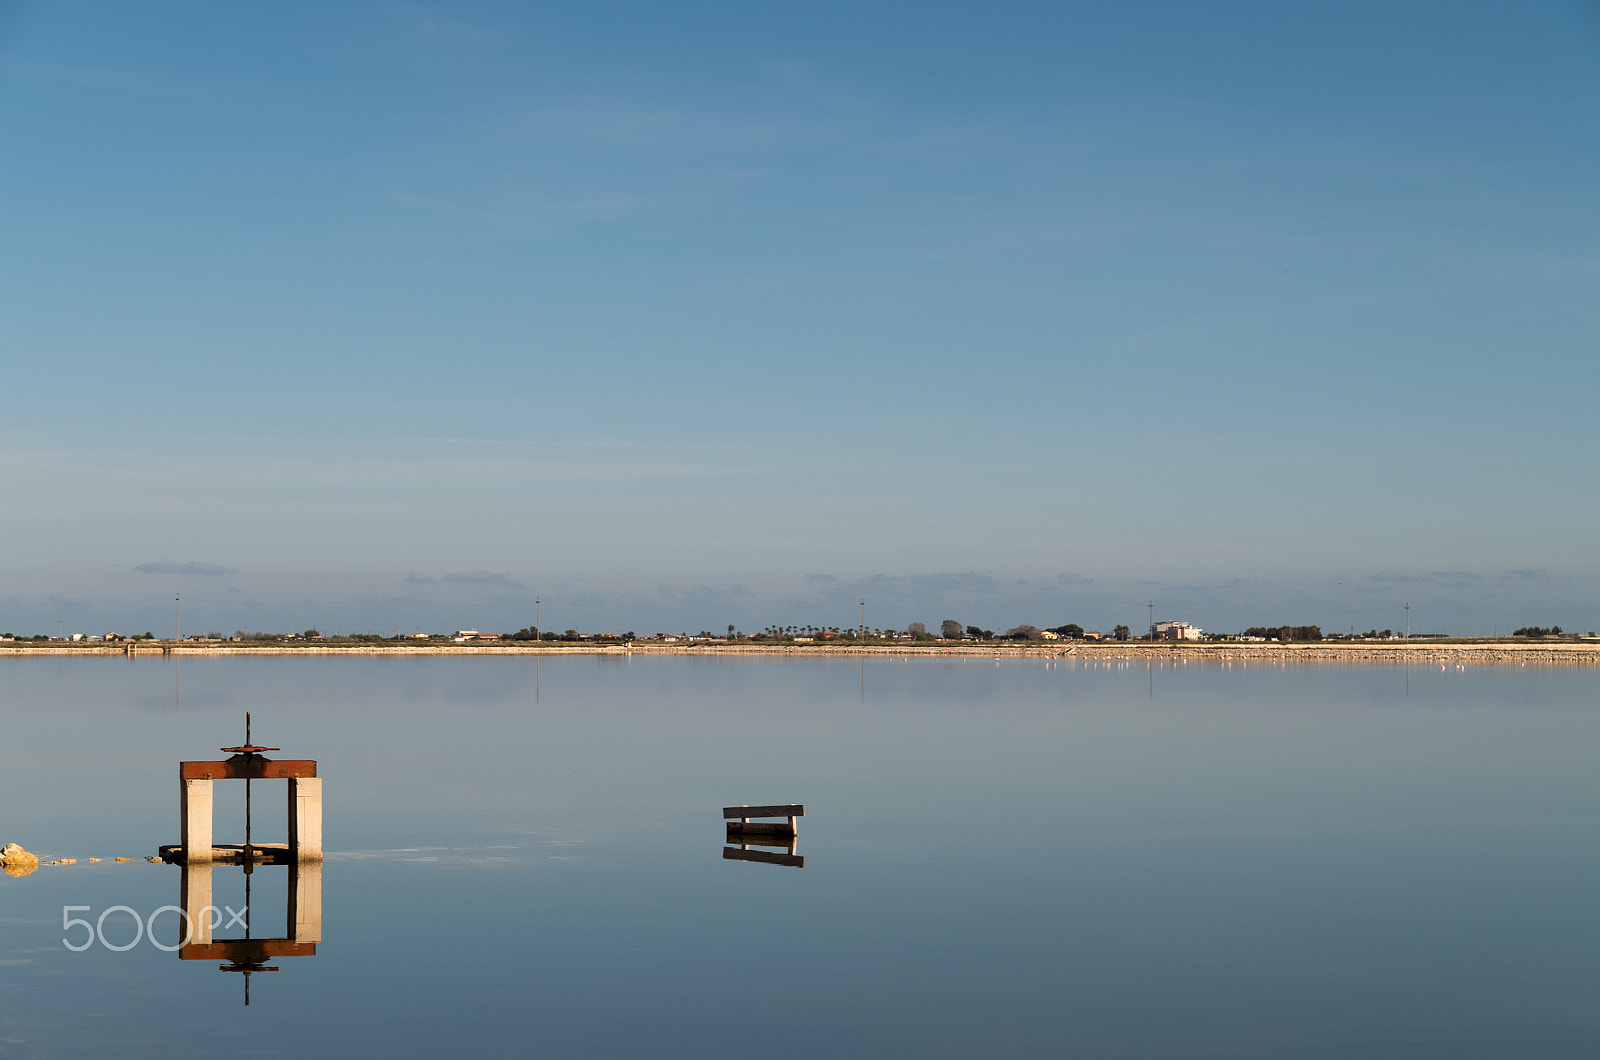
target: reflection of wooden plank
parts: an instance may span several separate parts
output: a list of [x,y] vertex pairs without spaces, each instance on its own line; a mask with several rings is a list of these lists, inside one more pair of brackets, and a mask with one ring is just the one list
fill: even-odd
[[316,956],[316,943],[297,943],[282,939],[258,939],[254,940],[232,939],[184,945],[179,952],[180,960],[207,960],[258,961],[278,957]]
[[725,807],[723,811],[725,819],[771,817],[796,817],[805,815],[804,804],[792,804],[790,805],[744,806]]
[[731,821],[726,823],[726,833],[728,837],[766,837],[779,838],[786,841],[796,835],[796,830],[787,823],[769,822],[745,822]]
[[805,856],[769,851],[724,847],[723,858],[727,860],[738,860],[804,868]]

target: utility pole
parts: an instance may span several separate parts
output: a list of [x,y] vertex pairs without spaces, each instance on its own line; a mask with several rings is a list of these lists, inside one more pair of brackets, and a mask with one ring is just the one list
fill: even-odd
[[534,638],[536,643],[540,642],[541,607],[541,602],[540,598],[536,596],[536,620],[534,630],[535,637]]
[[859,640],[864,643],[865,635],[864,608],[865,604],[864,599],[862,597],[860,602],[861,608],[861,619]]
[[1149,603],[1149,640],[1153,643],[1154,639],[1153,606],[1153,599]]
[[175,593],[175,641],[181,641],[181,624],[180,595]]
[[1405,605],[1405,638],[1409,640],[1409,601]]

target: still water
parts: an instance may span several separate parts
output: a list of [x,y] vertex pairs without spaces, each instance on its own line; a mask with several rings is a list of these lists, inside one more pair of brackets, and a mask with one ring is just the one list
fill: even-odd
[[[1592,670],[1144,666],[1086,663],[658,657],[267,658],[172,658],[0,660],[0,841],[77,862],[0,880],[0,1055],[516,1055],[571,1056],[1592,1057],[1600,1054],[1600,713]],[[180,902],[180,867],[135,860],[179,839],[177,761],[226,757],[217,748],[242,742],[245,711],[272,757],[317,759],[326,794],[322,916],[315,956],[282,957],[251,977],[248,1009],[240,976],[140,941],[68,950],[62,914],[99,919],[109,944],[135,938],[133,919]],[[725,859],[724,805],[804,802],[794,867]],[[287,869],[264,866],[251,876],[252,937],[286,934]],[[254,840],[284,838],[284,781],[254,782]],[[217,842],[243,840],[243,783],[217,782]],[[242,871],[217,868],[214,902],[237,912],[246,904]],[[166,912],[150,932],[165,947],[180,942],[181,924]]]

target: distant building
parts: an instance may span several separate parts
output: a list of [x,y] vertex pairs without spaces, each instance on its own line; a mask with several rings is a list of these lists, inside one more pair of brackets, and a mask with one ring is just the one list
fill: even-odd
[[1157,638],[1178,641],[1188,640],[1195,641],[1200,640],[1203,632],[1201,628],[1184,622],[1164,621],[1155,624],[1154,631]]
[[1060,635],[1053,631],[1049,630],[1041,630],[1038,635],[1041,640],[1055,641],[1060,639]]

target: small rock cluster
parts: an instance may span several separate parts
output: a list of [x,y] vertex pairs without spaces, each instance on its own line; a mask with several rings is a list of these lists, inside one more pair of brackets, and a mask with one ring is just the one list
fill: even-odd
[[0,863],[7,875],[15,877],[27,876],[38,868],[39,860],[37,856],[28,852],[17,843],[7,843],[0,851]]
[[[0,850],[0,865],[8,876],[17,877],[29,875],[40,867],[39,857],[15,843],[6,843]],[[137,858],[133,857],[114,857],[115,862],[132,862],[142,860],[158,864],[161,860],[156,857]],[[47,862],[48,866],[71,865],[78,863],[76,858],[63,858]],[[97,857],[87,859],[91,864],[105,860]]]

